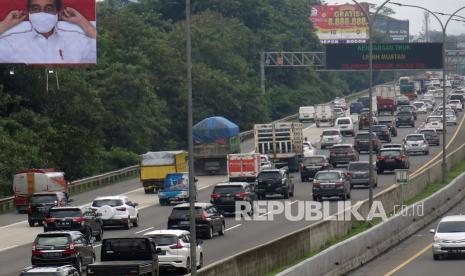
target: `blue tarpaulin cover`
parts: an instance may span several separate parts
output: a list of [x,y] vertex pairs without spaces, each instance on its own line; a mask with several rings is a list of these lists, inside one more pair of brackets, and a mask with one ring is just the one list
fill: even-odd
[[239,135],[239,127],[234,123],[223,117],[216,116],[214,117],[210,117],[203,120],[193,126],[193,133],[194,141],[205,143],[211,143],[223,139]]

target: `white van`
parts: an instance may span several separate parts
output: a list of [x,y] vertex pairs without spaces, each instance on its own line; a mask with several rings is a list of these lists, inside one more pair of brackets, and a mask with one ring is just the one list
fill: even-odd
[[299,121],[302,122],[314,122],[315,120],[315,110],[313,106],[304,106],[299,108]]
[[355,134],[353,121],[352,121],[351,117],[341,117],[336,119],[335,126],[337,128],[340,130],[341,134],[349,134],[350,136],[354,136]]

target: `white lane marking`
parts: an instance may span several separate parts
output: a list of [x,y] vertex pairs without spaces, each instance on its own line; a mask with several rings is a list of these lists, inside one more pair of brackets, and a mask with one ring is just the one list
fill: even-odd
[[6,251],[10,249],[16,248],[17,247],[21,245],[14,245],[4,248],[2,248],[1,247],[0,252]]
[[289,201],[288,205],[291,205],[297,202],[299,200],[294,200],[296,201],[290,202]]
[[264,214],[258,216],[260,217],[265,216],[273,212],[271,211]]
[[140,233],[145,232],[154,228],[155,227],[151,227],[135,232],[135,234],[139,234]]
[[225,232],[233,229],[238,227],[242,225],[243,224],[238,224],[229,228],[225,229]]
[[94,245],[93,248],[97,248],[103,245],[101,244],[97,244],[99,245]]

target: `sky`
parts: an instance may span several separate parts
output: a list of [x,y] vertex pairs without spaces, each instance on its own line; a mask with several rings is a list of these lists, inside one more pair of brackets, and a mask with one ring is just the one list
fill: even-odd
[[[397,2],[403,4],[415,5],[424,7],[434,12],[438,12],[451,14],[460,8],[465,6],[465,0],[390,0],[393,2]],[[397,13],[391,17],[404,20],[406,19],[410,20],[410,34],[415,35],[421,32],[422,30],[424,15],[423,17],[424,11],[418,8],[402,7],[387,4],[387,6],[393,9]],[[450,21],[446,31],[448,35],[452,35],[465,34],[465,22]],[[433,16],[430,16],[430,30],[441,30],[440,24],[438,22]],[[328,4],[338,4],[353,3],[351,0],[324,0]],[[379,5],[385,1],[383,0],[359,0],[359,2],[367,2]],[[439,18],[445,23],[447,16],[439,15]],[[465,9],[458,13],[458,15],[465,17]]]

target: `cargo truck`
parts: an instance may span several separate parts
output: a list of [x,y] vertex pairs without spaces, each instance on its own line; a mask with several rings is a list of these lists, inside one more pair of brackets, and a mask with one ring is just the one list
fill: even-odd
[[336,118],[337,117],[331,104],[317,104],[315,108],[315,122],[317,127],[319,128],[322,123],[327,123],[330,127],[334,126]]
[[250,182],[255,182],[257,176],[261,169],[261,157],[260,153],[244,153],[240,154],[229,154],[227,159],[228,167],[228,177],[230,182],[243,182],[241,181]]
[[194,150],[194,167],[196,175],[215,174],[226,174],[227,170],[227,154],[240,153],[240,148],[239,127],[234,123],[223,117],[216,116],[207,118],[193,126]]
[[27,169],[18,172],[13,178],[13,183],[14,203],[17,211],[20,213],[26,212],[29,205],[28,199],[32,194],[42,192],[61,192],[68,193],[68,184],[64,177],[64,172],[58,172],[53,169]]
[[144,188],[145,193],[154,193],[163,188],[164,179],[168,173],[184,172],[188,171],[187,155],[187,151],[162,151],[158,152],[148,152],[140,156],[140,180]]
[[254,140],[255,152],[263,154],[267,154],[276,167],[279,168],[287,167],[290,171],[298,171],[299,167],[298,164],[303,155],[303,131],[301,123],[289,122],[281,122],[283,123],[259,124],[254,125]]
[[416,97],[415,84],[413,80],[409,77],[402,77],[399,79],[400,93],[403,95],[409,98],[409,100],[414,100]]
[[379,115],[383,115],[383,113],[388,113],[393,116],[396,109],[396,100],[395,95],[396,97],[395,88],[392,86],[384,85],[380,85],[376,87],[376,91],[377,97],[376,95],[377,114]]

